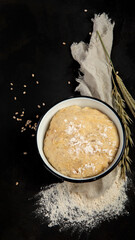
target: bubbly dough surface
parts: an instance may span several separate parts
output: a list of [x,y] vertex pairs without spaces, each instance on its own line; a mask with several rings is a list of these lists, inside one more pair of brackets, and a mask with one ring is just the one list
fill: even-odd
[[45,135],[44,142],[43,150],[46,157],[52,166],[58,171],[64,175],[75,178],[84,178],[94,176],[100,173],[106,169],[113,160],[117,152],[119,145],[119,138],[116,126],[114,124],[107,116],[98,110],[87,107],[82,108],[78,106],[69,106],[58,111],[54,116],[51,121],[48,129]]

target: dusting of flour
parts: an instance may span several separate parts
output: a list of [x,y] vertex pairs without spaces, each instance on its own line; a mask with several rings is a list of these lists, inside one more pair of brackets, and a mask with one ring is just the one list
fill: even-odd
[[[125,204],[127,200],[126,190],[127,180],[123,180],[120,176],[120,170],[119,168],[111,186],[103,191],[100,181],[92,185],[92,183],[80,183],[82,184],[86,184],[87,192],[83,191],[79,191],[76,189],[82,189],[73,183],[65,182],[53,184],[42,189],[40,193],[35,197],[38,197],[36,214],[48,221],[48,226],[51,227],[55,226],[59,226],[60,230],[65,230],[71,228],[77,228],[82,230],[91,230],[102,222],[106,220],[110,220],[116,218],[120,215],[124,215],[128,213],[125,208]],[[99,189],[98,191],[101,192],[99,195],[93,193]],[[112,183],[112,175],[110,180]],[[85,185],[81,188],[85,189]]]

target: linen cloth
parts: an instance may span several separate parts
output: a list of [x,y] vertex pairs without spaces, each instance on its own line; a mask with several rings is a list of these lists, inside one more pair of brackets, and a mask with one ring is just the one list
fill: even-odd
[[97,15],[96,13],[93,20],[92,18],[93,24],[93,31],[90,39],[90,43],[89,44],[83,43],[85,42],[73,43],[71,46],[71,52],[73,57],[80,65],[80,72],[84,75],[82,76],[80,75],[76,80],[79,84],[76,89],[76,91],[79,91],[81,95],[90,96],[92,96],[102,100],[112,106],[112,97],[111,90],[112,92],[111,75],[111,69],[110,65],[108,65],[103,48],[100,41],[96,31],[98,31],[100,35],[109,54],[111,53],[113,39],[113,35],[114,21],[112,24],[111,21],[105,13],[104,13]]

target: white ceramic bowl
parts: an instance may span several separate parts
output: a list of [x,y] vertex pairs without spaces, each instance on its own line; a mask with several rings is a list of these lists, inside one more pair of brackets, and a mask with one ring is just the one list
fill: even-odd
[[[37,132],[37,145],[39,153],[44,163],[46,168],[58,177],[62,178],[64,180],[74,182],[88,182],[96,180],[104,176],[114,169],[117,165],[122,157],[124,151],[125,145],[125,133],[123,125],[117,113],[109,105],[102,101],[94,98],[88,97],[74,97],[76,98],[71,98],[63,101],[59,103],[54,106],[43,116],[38,125]],[[113,161],[109,166],[109,167],[99,174],[95,176],[91,177],[83,178],[76,179],[78,178],[72,178],[64,175],[57,171],[48,161],[44,154],[43,149],[43,145],[44,137],[49,125],[50,121],[55,114],[57,112],[61,109],[72,105],[77,105],[81,107],[89,107],[94,108],[99,110],[105,114],[113,121],[117,128],[119,136],[120,142],[118,150],[116,155]]]

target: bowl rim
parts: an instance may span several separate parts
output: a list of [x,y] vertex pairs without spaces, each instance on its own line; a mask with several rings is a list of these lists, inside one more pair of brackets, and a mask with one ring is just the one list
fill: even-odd
[[[114,109],[113,107],[112,107],[107,103],[102,100],[99,99],[94,97],[88,96],[73,96],[68,98],[61,100],[63,101],[59,101],[47,110],[40,118],[37,124],[36,133],[36,141],[38,152],[45,168],[55,176],[64,181],[66,181],[76,183],[92,182],[104,177],[105,176],[107,175],[117,166],[121,159],[123,155],[126,143],[126,138],[125,129],[121,119],[120,118],[118,114]],[[38,146],[38,137],[37,139],[38,134],[38,130],[41,122],[43,118],[52,108],[65,101],[74,99],[76,98],[86,98],[97,101],[103,104],[109,108],[111,109],[118,119],[120,123],[123,134],[123,139],[122,148],[120,153],[118,157],[112,166],[104,171],[94,176],[80,179],[74,178],[69,177],[65,175],[59,175],[59,173],[54,172],[52,169],[47,166],[40,153]],[[56,171],[58,172],[57,169]]]

